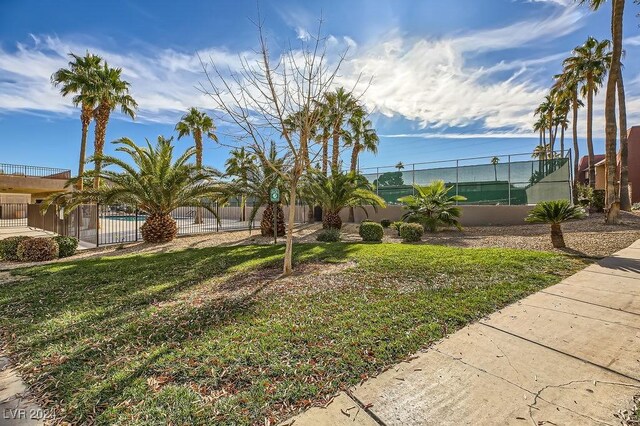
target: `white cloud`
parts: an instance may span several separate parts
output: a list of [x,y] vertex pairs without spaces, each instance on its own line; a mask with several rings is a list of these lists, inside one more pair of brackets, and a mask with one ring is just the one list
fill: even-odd
[[437,133],[425,132],[413,133],[391,134],[380,135],[380,136],[390,138],[410,138],[433,139],[525,139],[536,138],[539,136],[533,133],[509,132],[497,132],[489,131],[491,132],[479,133]]

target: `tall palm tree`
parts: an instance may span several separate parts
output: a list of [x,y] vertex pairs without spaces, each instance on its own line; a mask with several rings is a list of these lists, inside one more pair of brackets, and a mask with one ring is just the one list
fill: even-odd
[[620,208],[624,211],[631,211],[631,195],[629,191],[629,179],[628,156],[628,134],[626,112],[626,99],[622,74],[621,72],[617,83],[618,93],[619,117],[620,127],[619,131],[620,137],[620,192],[619,196],[620,200]]
[[178,133],[178,140],[185,136],[192,136],[195,144],[196,160],[196,166],[202,167],[203,153],[203,137],[206,137],[216,142],[219,141],[215,133],[216,127],[211,117],[205,112],[201,111],[194,107],[191,107],[186,114],[181,117],[180,121],[176,124],[175,129]]
[[90,94],[97,105],[93,113],[95,124],[94,155],[95,168],[94,185],[94,189],[98,189],[100,185],[101,172],[102,166],[102,157],[106,134],[107,127],[110,117],[111,112],[120,106],[121,112],[135,119],[137,104],[133,97],[129,93],[129,83],[122,79],[122,68],[111,68],[105,61],[103,65],[95,74],[95,90]]
[[499,158],[494,156],[491,160],[491,164],[493,165],[494,169],[494,174],[495,180],[497,183],[497,165],[499,164],[500,160]]
[[[178,133],[178,140],[185,136],[192,135],[195,143],[196,167],[203,167],[203,137],[205,136],[210,139],[217,142],[217,137],[214,132],[216,129],[214,122],[205,112],[201,111],[194,107],[191,107],[186,114],[182,116],[180,121],[176,124],[175,129]],[[199,224],[203,222],[203,213],[202,209],[196,209],[194,224]]]
[[607,40],[599,41],[590,36],[584,44],[575,48],[571,57],[564,60],[564,68],[571,73],[575,73],[579,77],[581,84],[581,95],[586,98],[587,108],[587,145],[589,162],[589,184],[593,189],[595,186],[595,171],[593,141],[593,98],[602,84],[611,60],[611,54],[610,50],[611,42]]
[[[85,56],[81,57],[72,53],[68,54],[74,59],[68,63],[68,68],[61,68],[51,76],[51,82],[56,87],[60,86],[60,92],[63,96],[74,95],[72,99],[74,106],[80,105],[81,109],[81,113],[80,117],[82,126],[81,142],[79,160],[78,175],[82,175],[84,171],[88,130],[92,119],[94,110],[97,105],[96,98],[93,94],[96,89],[95,74],[101,67],[102,58],[87,52]],[[79,179],[78,184],[78,190],[83,190],[83,181]]]
[[216,217],[216,212],[206,200],[227,198],[225,188],[219,180],[220,175],[215,169],[198,167],[190,162],[196,151],[192,146],[174,160],[173,153],[172,138],[167,139],[160,136],[154,146],[148,140],[146,146],[138,146],[128,138],[123,138],[113,142],[119,147],[115,150],[127,154],[129,161],[112,156],[100,156],[99,160],[95,155],[92,159],[96,165],[98,161],[105,166],[114,166],[120,170],[103,169],[86,171],[83,175],[70,180],[70,185],[85,177],[94,178],[98,176],[106,183],[97,189],[93,188],[57,195],[47,200],[43,208],[44,210],[53,203],[64,205],[67,212],[82,204],[98,202],[108,204],[119,203],[139,209],[149,214],[141,228],[142,238],[147,242],[165,242],[173,240],[177,233],[177,225],[170,213],[181,206],[199,206],[208,210]]
[[[606,219],[607,223],[617,223],[617,210],[615,204],[620,201],[616,189],[616,141],[617,135],[616,112],[616,90],[624,92],[622,80],[622,68],[621,61],[623,50],[623,23],[625,0],[612,0],[611,28],[612,40],[612,50],[609,62],[610,68],[607,84],[605,103],[605,158],[607,182],[606,187],[606,201],[608,212]],[[581,4],[588,3],[593,10],[598,10],[607,0],[579,0]],[[626,106],[620,109],[620,114],[625,114],[624,120],[625,128],[620,131],[626,133]],[[618,97],[624,101],[624,94]]]
[[331,123],[332,151],[331,168],[333,173],[339,171],[340,149],[340,140],[344,134],[344,126],[346,122],[355,109],[357,104],[355,99],[351,93],[341,87],[332,92],[325,93],[326,112]]
[[245,210],[247,197],[246,193],[246,189],[248,182],[248,177],[254,164],[256,159],[254,155],[246,150],[244,146],[239,149],[235,149],[230,152],[230,156],[225,163],[226,171],[226,175],[234,177],[233,181],[238,184],[239,193],[241,194],[240,206],[241,210],[241,220],[246,221],[246,214]]
[[554,125],[553,121],[555,106],[555,101],[551,95],[546,95],[543,102],[541,103],[535,111],[535,115],[545,116],[544,124],[545,122],[549,133],[549,145],[552,152],[554,148],[555,136],[553,131]]
[[[572,114],[572,129],[573,151],[573,165],[574,187],[577,183],[577,179],[580,156],[579,152],[578,131],[578,110],[583,104],[579,98],[580,76],[576,69],[569,69],[565,67],[562,73],[555,76],[556,81],[554,88],[560,98],[565,98],[569,99],[570,107]],[[577,196],[577,190],[574,189],[574,195]]]
[[[345,144],[352,147],[350,170],[352,172],[357,172],[358,158],[361,152],[368,151],[374,154],[377,154],[379,139],[376,132],[372,127],[371,121],[366,118],[366,110],[362,107],[358,107],[354,111],[349,120],[350,131],[345,132]],[[349,210],[348,222],[355,222],[355,209],[352,205]]]

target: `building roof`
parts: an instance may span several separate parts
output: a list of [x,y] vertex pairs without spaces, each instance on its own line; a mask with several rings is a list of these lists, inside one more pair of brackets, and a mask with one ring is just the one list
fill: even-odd
[[[588,156],[582,156],[579,162],[578,169],[579,172],[583,172],[588,170]],[[594,155],[594,166],[598,164],[600,162],[604,161],[606,155],[602,154],[597,154],[599,155]]]

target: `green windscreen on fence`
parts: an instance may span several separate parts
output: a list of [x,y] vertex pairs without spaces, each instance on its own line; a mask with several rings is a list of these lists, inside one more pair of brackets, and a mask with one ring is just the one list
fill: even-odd
[[498,204],[515,205],[535,204],[544,200],[571,199],[570,157],[565,157],[546,160],[530,159],[517,161],[517,156],[510,156],[506,159],[495,157],[484,159],[473,159],[477,162],[487,161],[483,164],[463,164],[472,160],[458,160],[449,162],[441,167],[427,164],[403,166],[403,168],[388,167],[375,169],[375,173],[371,173],[371,169],[363,170],[363,174],[372,184],[376,192],[390,204],[397,203],[398,198],[413,194],[413,185],[427,185],[436,180],[444,180],[447,185],[452,187],[451,192],[468,198],[463,204],[480,204],[494,205]]

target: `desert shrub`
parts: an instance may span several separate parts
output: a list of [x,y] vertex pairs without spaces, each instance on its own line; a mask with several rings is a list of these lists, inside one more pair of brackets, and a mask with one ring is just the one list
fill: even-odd
[[401,221],[396,221],[391,224],[391,227],[397,231],[399,237],[400,233],[400,230],[401,226],[405,224],[405,222]]
[[601,190],[597,189],[592,191],[594,192],[593,193],[591,201],[591,209],[596,212],[600,212],[604,211],[605,201],[605,190]]
[[387,219],[382,219],[380,222],[383,228],[389,228],[391,224],[391,220]]
[[365,219],[361,221],[361,225],[363,223],[376,223],[373,220],[369,219]]
[[323,230],[317,235],[316,240],[322,242],[339,242],[341,238],[340,230],[332,228],[328,228],[328,229]]
[[23,241],[32,238],[27,236],[15,236],[0,240],[0,259],[11,261],[17,261],[18,259],[17,252],[19,243]]
[[640,210],[640,203],[634,203],[631,208],[632,208],[633,211],[637,211]]
[[38,262],[52,260],[58,258],[59,252],[59,248],[58,243],[51,238],[45,237],[40,237],[38,238],[30,238],[22,241],[18,244],[17,253],[18,260],[23,261]]
[[363,221],[359,228],[359,235],[362,237],[363,241],[378,242],[382,241],[383,236],[384,232],[382,225],[374,222],[365,222]]
[[58,243],[59,249],[59,257],[62,258],[73,256],[76,252],[78,245],[78,241],[76,238],[65,236],[57,236],[52,239]]
[[413,242],[420,241],[422,236],[424,232],[424,229],[422,225],[418,223],[404,223],[400,228],[400,235],[404,242]]

